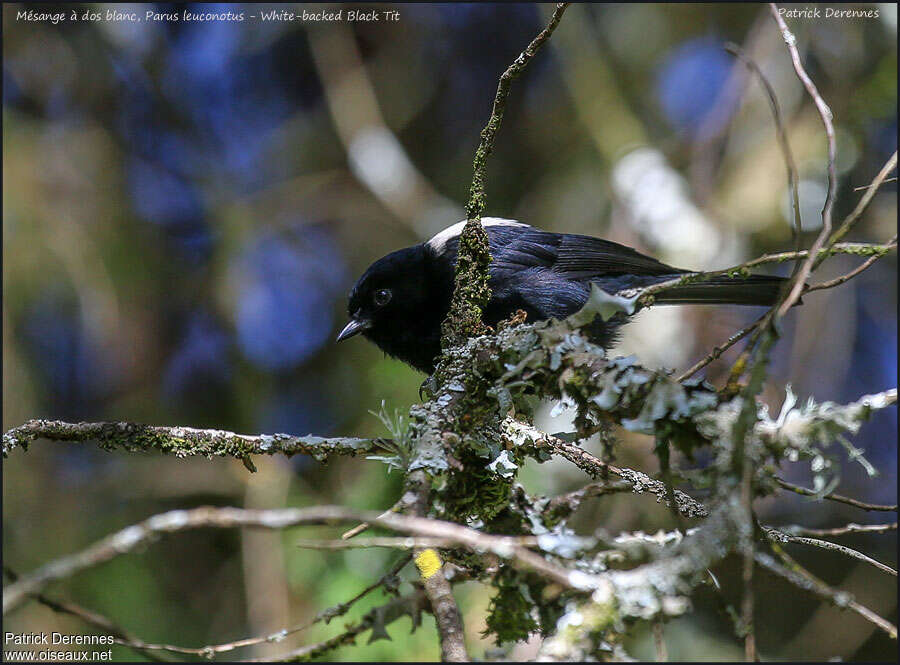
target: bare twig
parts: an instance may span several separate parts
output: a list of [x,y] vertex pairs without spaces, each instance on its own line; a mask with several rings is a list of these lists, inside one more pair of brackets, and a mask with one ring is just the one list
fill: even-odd
[[[864,212],[882,184],[887,181],[887,175],[897,167],[898,155],[896,150],[873,180],[871,184],[866,187],[865,193],[861,198],[854,209],[843,221],[840,226],[829,239],[828,246],[833,245],[846,236]],[[817,259],[817,264],[822,260]]]
[[[303,549],[320,550],[336,550],[359,549],[376,547],[411,550],[415,549],[448,548],[457,545],[457,541],[451,538],[425,537],[373,537],[362,539],[347,540],[343,539],[322,540],[318,539],[298,539],[293,541],[294,545]],[[511,537],[511,542],[524,547],[529,547],[537,545],[537,538],[532,536]]]
[[795,72],[812,98],[821,118],[826,134],[828,150],[828,184],[826,198],[822,212],[822,229],[810,249],[810,255],[795,273],[789,293],[779,307],[776,318],[782,318],[801,296],[807,278],[814,265],[814,258],[833,230],[832,213],[837,188],[836,163],[836,143],[831,111],[804,68],[796,43],[796,38],[783,20],[775,3],[769,3],[770,11],[781,32],[790,54]]
[[[854,192],[866,190],[874,186],[873,184],[869,184],[871,185],[861,186],[853,188]],[[882,183],[887,184],[885,183],[895,182],[899,179],[896,177],[892,177],[883,180]]]
[[767,316],[765,314],[758,319],[734,334],[722,344],[716,347],[701,360],[678,376],[676,380],[681,382],[697,373],[701,369],[705,367],[720,357],[729,348],[745,337],[759,326]]
[[588,484],[577,490],[553,497],[549,501],[543,511],[545,515],[557,516],[562,513],[568,515],[574,512],[585,499],[603,496],[617,493],[633,491],[633,483],[623,480],[614,481],[608,480],[601,481]]
[[427,537],[453,539],[460,545],[499,552],[508,556],[512,547],[512,556],[526,567],[542,569],[559,580],[568,580],[568,571],[548,563],[538,555],[501,536],[491,536],[451,522],[396,514],[382,514],[372,511],[357,511],[335,506],[319,506],[304,509],[250,510],[227,507],[204,507],[187,510],[176,510],[160,514],[108,536],[79,552],[56,560],[6,586],[3,595],[4,614],[19,605],[27,595],[37,593],[50,583],[73,575],[122,555],[165,534],[200,528],[233,528],[246,527],[272,529],[283,529],[300,525],[336,523],[354,520],[362,520],[398,531]]
[[876,568],[897,578],[898,574],[896,570],[858,551],[848,547],[827,541],[819,539],[792,535],[770,527],[766,527],[765,530],[770,539],[774,539],[784,543],[791,543],[807,545],[833,551],[869,564]]
[[[116,643],[125,646],[132,648],[142,653],[151,660],[158,661],[166,661],[170,660],[139,645],[141,641],[125,629],[116,624],[108,618],[96,612],[69,601],[56,600],[43,594],[35,594],[31,596],[39,603],[58,613],[72,615],[116,638]],[[13,582],[17,580],[19,576],[9,567],[4,564],[3,569],[6,576]]]
[[898,508],[897,504],[890,505],[876,504],[863,502],[856,499],[832,493],[821,495],[813,490],[796,485],[776,477],[775,480],[778,485],[784,489],[801,495],[819,498],[846,504],[865,510],[874,511],[897,512]]
[[205,646],[197,648],[165,644],[151,644],[132,638],[127,638],[119,643],[125,646],[138,649],[145,652],[162,651],[201,656],[210,660],[222,653],[226,653],[237,649],[265,643],[274,643],[281,642],[287,637],[307,629],[314,625],[323,621],[327,623],[336,618],[345,615],[355,603],[373,591],[384,586],[387,581],[397,575],[400,571],[411,559],[411,555],[405,555],[396,562],[387,573],[350,599],[320,612],[309,622],[289,629],[285,629],[266,635],[242,639],[225,643]]
[[668,656],[664,636],[664,624],[661,619],[657,619],[652,623],[652,627],[656,656],[656,662],[668,662]]
[[[329,639],[312,645],[306,645],[285,654],[276,659],[276,662],[288,662],[309,661],[337,648],[344,645],[353,643],[358,635],[377,626],[384,627],[404,616],[408,616],[419,612],[426,607],[424,595],[421,591],[416,591],[411,595],[393,599],[387,603],[371,610],[358,623],[347,626],[344,631]],[[271,662],[270,659],[248,659],[240,662]]]
[[805,571],[801,572],[794,567],[789,568],[778,563],[768,554],[761,552],[756,552],[755,559],[757,563],[801,589],[808,591],[841,609],[850,609],[875,625],[885,632],[893,639],[897,639],[897,627],[871,610],[852,599],[850,594],[832,588]]
[[[466,647],[461,613],[452,593],[452,589],[443,572],[443,563],[437,551],[427,546],[419,546],[414,549],[414,560],[422,578],[425,592],[432,609],[439,635],[442,661],[455,662],[466,662],[470,660]],[[430,482],[424,471],[416,470],[408,475],[404,493],[404,497],[409,497],[406,510],[412,515],[422,519],[427,513],[429,504]]]
[[[345,532],[341,536],[342,539],[347,540],[351,539],[367,530],[370,526],[369,524],[364,522]],[[397,512],[402,508],[402,502],[398,502],[384,513]]]
[[[764,89],[771,108],[776,129],[776,133],[787,171],[792,204],[796,249],[799,253],[802,234],[802,224],[798,191],[799,181],[795,162],[782,118],[780,107],[775,91],[757,63],[745,53],[737,44],[730,43],[725,45],[725,50],[735,55],[754,73]],[[800,268],[799,258],[794,268],[795,272]]]

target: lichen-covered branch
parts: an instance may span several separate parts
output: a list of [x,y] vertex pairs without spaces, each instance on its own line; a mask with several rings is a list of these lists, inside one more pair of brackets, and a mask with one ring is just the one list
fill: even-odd
[[896,570],[858,551],[848,547],[816,538],[812,538],[790,534],[771,527],[765,529],[767,536],[771,539],[776,540],[782,543],[788,543],[801,544],[828,550],[833,551],[866,563],[896,578],[898,574]]
[[491,259],[487,235],[482,226],[480,220],[486,206],[485,180],[487,158],[492,152],[496,134],[502,122],[512,81],[519,76],[531,60],[549,39],[559,23],[569,3],[558,3],[548,24],[503,73],[500,77],[490,117],[480,136],[480,143],[476,151],[473,164],[473,176],[466,208],[467,220],[459,238],[458,255],[455,271],[455,286],[448,315],[442,325],[443,344],[444,348],[460,342],[470,336],[484,332],[481,321],[482,311],[489,300],[491,293],[488,284],[488,269]]
[[898,522],[883,524],[865,524],[849,523],[843,526],[825,529],[818,529],[805,527],[794,525],[780,528],[792,536],[807,536],[820,537],[835,536],[858,533],[884,533],[898,530]]
[[11,429],[3,434],[2,453],[4,457],[17,447],[26,448],[29,443],[37,439],[65,442],[95,441],[106,450],[122,449],[130,451],[157,452],[183,457],[193,456],[220,457],[231,457],[249,462],[249,456],[282,454],[290,457],[297,454],[308,454],[321,462],[334,455],[350,456],[363,455],[376,451],[381,447],[379,439],[365,439],[348,437],[326,438],[311,435],[299,436],[284,434],[243,435],[223,430],[194,428],[177,426],[156,426],[123,422],[71,423],[54,420],[30,420],[22,425]]
[[[545,433],[533,427],[508,418],[503,424],[506,434],[515,445],[526,447],[530,446],[562,456],[593,477],[597,477],[606,472],[616,476],[620,479],[621,487],[607,482],[593,484],[564,496],[555,498],[552,503],[561,504],[570,504],[574,501],[580,501],[587,496],[599,496],[605,493],[622,490],[621,486],[636,494],[648,492],[656,496],[657,501],[669,503],[665,484],[639,471],[606,463],[577,445]],[[706,517],[708,512],[705,506],[680,490],[674,491],[678,512],[686,517],[699,518]]]

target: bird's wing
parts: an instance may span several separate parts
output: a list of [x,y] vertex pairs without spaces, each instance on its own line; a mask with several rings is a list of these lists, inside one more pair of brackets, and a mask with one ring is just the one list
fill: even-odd
[[667,265],[621,244],[584,235],[551,233],[530,227],[518,227],[512,228],[496,227],[489,230],[495,267],[500,268],[546,267],[571,279],[589,279],[595,277],[622,275],[645,275],[649,276],[678,274],[684,271]]

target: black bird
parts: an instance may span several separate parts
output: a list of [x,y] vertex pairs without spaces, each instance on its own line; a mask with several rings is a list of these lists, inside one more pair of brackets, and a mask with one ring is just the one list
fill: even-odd
[[[527,321],[565,318],[580,309],[588,300],[592,282],[609,293],[644,287],[691,272],[666,265],[621,244],[588,236],[547,232],[516,221],[499,218],[482,218],[492,254],[489,283],[493,295],[483,313],[484,323],[493,326],[521,309],[527,313]],[[349,293],[349,322],[337,337],[337,342],[361,333],[385,352],[426,373],[433,372],[440,349],[441,324],[448,311],[454,286],[454,273],[459,237],[465,222],[454,224],[424,243],[395,251],[372,264]],[[659,293],[654,302],[660,304],[728,304],[770,306],[775,302],[785,278],[761,275],[745,277],[718,277],[704,282],[686,285]],[[605,321],[596,320],[589,332],[592,341],[606,348],[614,342],[617,329],[626,321],[621,316]]]

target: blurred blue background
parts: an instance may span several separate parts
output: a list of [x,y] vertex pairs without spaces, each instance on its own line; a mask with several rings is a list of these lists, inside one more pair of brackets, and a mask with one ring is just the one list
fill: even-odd
[[[370,262],[393,249],[415,243],[461,218],[479,132],[487,119],[499,75],[546,21],[548,4],[374,5],[401,12],[398,22],[269,23],[254,19],[266,6],[194,5],[192,11],[244,12],[245,21],[40,23],[16,20],[22,5],[3,6],[3,429],[33,417],[212,426],[245,432],[382,435],[381,424],[368,412],[382,403],[404,410],[416,400],[421,377],[358,338],[335,346],[351,284]],[[549,46],[515,84],[489,167],[487,211],[549,229],[605,236],[686,268],[719,268],[792,245],[786,181],[766,97],[722,46],[736,41],[760,64],[778,92],[800,173],[806,246],[817,231],[826,182],[824,138],[818,116],[796,79],[779,34],[763,5],[627,5],[573,5]],[[3,560],[24,571],[156,511],[209,503],[263,507],[339,503],[380,510],[395,502],[400,478],[377,462],[341,460],[324,467],[304,458],[257,460],[261,472],[249,476],[240,463],[104,453],[91,447],[39,444],[4,461]],[[279,534],[198,533],[172,539],[61,585],[72,598],[108,614],[149,640],[199,645],[297,625],[362,588],[393,559],[387,552],[305,552]],[[800,396],[842,402],[897,385],[897,262],[893,254],[848,285],[808,296],[786,325],[765,397],[777,411],[789,382]],[[880,4],[878,19],[791,21],[808,68],[836,116],[840,186],[836,218],[846,215],[897,144],[897,6]],[[760,576],[760,649],[769,658],[889,659],[895,646],[867,625]],[[651,309],[627,328],[620,350],[655,366],[686,368],[759,313],[738,308]],[[876,415],[854,441],[882,473],[873,482],[859,465],[845,464],[841,492],[875,501],[896,503],[897,409]],[[694,614],[667,627],[670,655],[679,658],[738,658],[741,648],[711,600],[700,596]],[[873,571],[826,554],[797,551],[813,570],[896,622],[896,589]],[[656,530],[668,524],[658,506],[632,497],[613,497],[582,509],[583,528]],[[761,502],[766,521],[820,526],[879,517],[780,495]],[[402,621],[390,631],[398,640],[336,651],[346,659],[434,659],[439,651],[429,624],[409,638]],[[880,192],[851,239],[883,242],[896,232],[896,183]],[[522,475],[528,490],[555,494],[584,482],[577,471],[556,463]],[[490,593],[474,584],[459,591],[476,655],[488,645],[479,635]],[[78,623],[32,604],[7,620],[20,629],[83,631]],[[656,471],[650,440],[622,434],[622,463]],[[895,566],[897,537],[863,535],[846,541]],[[263,657],[336,632],[332,625],[247,653]],[[844,273],[859,261],[845,256],[825,263],[816,279]],[[637,656],[652,657],[650,636],[638,630],[629,646]],[[727,564],[721,574],[736,595],[738,568]],[[720,382],[731,353],[706,372]],[[800,466],[783,474],[800,484],[811,482]],[[182,5],[156,4],[155,11],[181,11]],[[103,11],[112,5],[73,5]],[[527,658],[531,643],[513,652]]]

